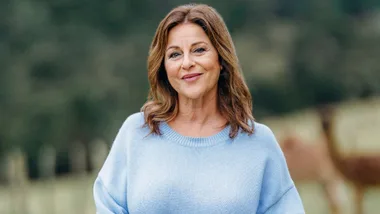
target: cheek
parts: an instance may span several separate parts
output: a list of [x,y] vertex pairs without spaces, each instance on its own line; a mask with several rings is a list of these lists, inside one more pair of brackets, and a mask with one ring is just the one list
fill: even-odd
[[177,76],[178,74],[178,69],[176,63],[171,62],[169,63],[165,63],[165,69],[167,73],[168,78],[172,78]]
[[205,70],[214,72],[215,71],[219,71],[220,69],[220,64],[217,55],[214,55],[214,54],[207,57],[203,58],[201,63],[203,66]]
[[173,63],[167,63],[166,65],[165,63],[165,68],[169,83],[176,91],[178,88],[178,71],[177,66]]

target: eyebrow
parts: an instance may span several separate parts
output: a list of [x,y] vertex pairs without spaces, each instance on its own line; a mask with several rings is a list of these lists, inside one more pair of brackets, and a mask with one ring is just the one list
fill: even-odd
[[[198,41],[200,42],[196,42],[190,45],[193,46],[203,43],[207,45],[209,43],[207,43],[203,41]],[[172,45],[173,46],[169,46],[166,50],[167,51],[170,49],[174,48],[178,48],[178,46]]]

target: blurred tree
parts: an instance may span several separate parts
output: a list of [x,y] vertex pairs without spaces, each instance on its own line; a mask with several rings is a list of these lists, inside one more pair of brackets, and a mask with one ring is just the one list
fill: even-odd
[[[29,154],[30,176],[38,177],[36,166],[38,151],[45,144],[53,145],[57,150],[57,172],[68,172],[69,150],[74,143],[80,141],[89,147],[95,138],[103,137],[110,144],[124,119],[130,114],[137,111],[145,100],[148,89],[146,59],[150,43],[158,23],[171,8],[188,2],[184,0],[156,1],[152,0],[104,1],[72,0],[39,1],[25,0],[5,0],[0,2],[0,76],[0,153],[18,146]],[[225,1],[207,0],[203,2],[212,5],[221,13],[236,43],[240,45],[242,63],[254,100],[254,112],[258,117],[284,113],[330,101],[337,101],[380,93],[379,50],[378,45],[380,41],[379,15],[380,2],[375,0],[333,0],[329,1],[271,0],[266,1],[252,0]],[[251,63],[257,57],[256,63],[267,63],[262,69],[255,70],[258,66]],[[271,69],[277,70],[267,75]]]

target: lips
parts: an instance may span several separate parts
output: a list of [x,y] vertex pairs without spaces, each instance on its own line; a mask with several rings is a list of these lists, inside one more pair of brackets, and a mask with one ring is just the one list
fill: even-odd
[[202,75],[202,73],[195,73],[193,74],[188,74],[183,76],[182,79],[188,79]]

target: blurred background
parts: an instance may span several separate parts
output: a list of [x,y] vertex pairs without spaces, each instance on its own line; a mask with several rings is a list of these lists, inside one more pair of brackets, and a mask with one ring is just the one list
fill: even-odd
[[[190,2],[181,0],[114,0],[110,1],[62,0],[0,0],[0,213],[95,213],[92,195],[93,181],[108,152],[116,133],[127,116],[139,110],[147,98],[148,87],[146,63],[150,43],[159,22],[174,6]],[[334,167],[325,170],[324,161],[329,159],[327,153],[314,153],[313,148],[326,147],[321,141],[322,134],[315,108],[321,104],[335,103],[338,114],[337,129],[338,147],[342,155],[355,155],[380,154],[380,0],[243,0],[231,1],[205,0],[201,2],[215,7],[224,19],[232,35],[246,80],[253,96],[255,119],[271,127],[280,143],[291,133],[302,143],[305,153],[296,152],[288,157],[310,165],[295,167],[305,174],[294,178],[308,214],[330,213],[329,198],[324,191],[325,171],[334,171]],[[350,213],[354,205],[354,187],[345,179],[339,189],[342,213]],[[371,187],[363,202],[366,213],[378,213],[380,191]],[[315,161],[304,162],[312,156],[300,157],[309,151],[315,155]]]

